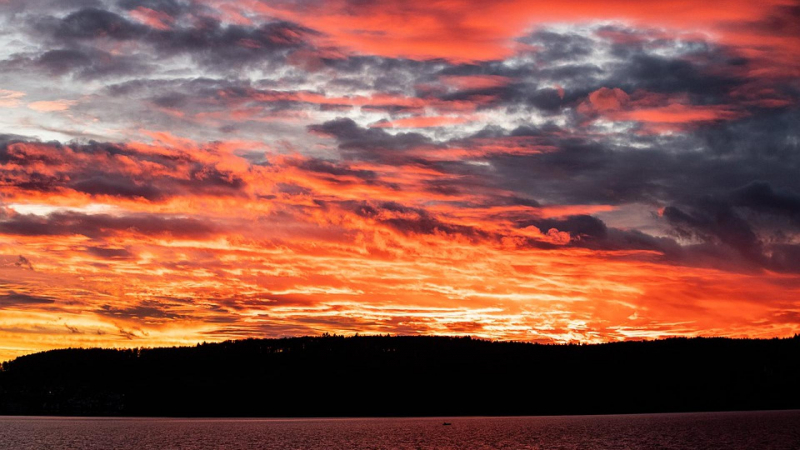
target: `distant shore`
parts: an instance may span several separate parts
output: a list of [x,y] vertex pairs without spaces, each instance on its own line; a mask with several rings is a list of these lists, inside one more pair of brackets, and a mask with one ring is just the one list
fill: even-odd
[[0,415],[29,415],[126,417],[265,418],[420,417],[578,415],[710,411],[800,409],[800,337],[764,340],[711,338],[675,339],[590,345],[544,345],[450,337],[372,336],[350,337],[330,336],[277,339],[252,339],[186,347],[132,350],[80,349],[55,350],[24,356],[3,364],[0,373]]

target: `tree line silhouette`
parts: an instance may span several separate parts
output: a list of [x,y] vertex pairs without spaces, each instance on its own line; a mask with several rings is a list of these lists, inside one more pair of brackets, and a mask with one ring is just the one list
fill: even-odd
[[631,413],[717,410],[782,409],[800,407],[800,337],[765,340],[713,338],[674,338],[665,340],[587,345],[547,345],[450,337],[380,336],[325,336],[278,339],[250,339],[185,347],[122,350],[100,349],[62,349],[27,355],[2,364],[0,375],[0,414],[31,415],[224,416],[399,416],[508,415]]

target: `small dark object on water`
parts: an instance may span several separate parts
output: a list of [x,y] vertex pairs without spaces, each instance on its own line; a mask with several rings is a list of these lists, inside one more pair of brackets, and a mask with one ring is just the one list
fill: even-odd
[[443,425],[444,426],[448,426],[452,425],[452,424],[448,422],[444,422]]

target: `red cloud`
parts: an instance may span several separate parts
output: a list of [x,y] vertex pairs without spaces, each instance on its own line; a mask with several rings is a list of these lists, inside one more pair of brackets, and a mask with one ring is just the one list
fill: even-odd
[[589,94],[588,98],[578,106],[578,111],[587,116],[593,118],[601,117],[613,121],[627,121],[647,124],[646,130],[653,131],[674,131],[686,126],[698,123],[738,119],[748,114],[736,106],[720,105],[691,105],[687,97],[682,95],[676,96],[639,91],[629,95],[617,87],[612,89],[604,87]]
[[589,113],[593,111],[602,112],[613,111],[620,110],[629,103],[630,97],[622,90],[618,88],[611,89],[604,87],[589,94],[587,102],[580,105],[579,110]]
[[579,23],[597,20],[621,20],[645,27],[666,28],[679,32],[707,30],[723,42],[749,49],[764,48],[798,49],[797,35],[791,36],[790,31],[756,24],[766,23],[787,4],[781,0],[754,2],[739,0],[710,0],[702,3],[686,0],[671,0],[654,3],[635,0],[617,0],[604,2],[601,7],[596,1],[570,0],[561,2],[510,0],[477,3],[465,0],[434,2],[416,0],[400,3],[383,1],[354,3],[344,0],[336,0],[311,4],[290,2],[236,2],[238,10],[269,17],[278,17],[294,21],[324,33],[330,44],[359,53],[391,57],[436,58],[465,61],[501,59],[511,55],[515,47],[513,39],[535,26],[550,23]]
[[[15,206],[0,211],[0,278],[13,281],[0,289],[4,319],[13,331],[3,335],[4,346],[29,351],[66,345],[161,345],[246,336],[260,328],[264,333],[391,332],[447,334],[467,332],[490,338],[561,341],[599,341],[641,336],[711,334],[767,336],[796,332],[798,326],[775,319],[774,308],[796,305],[797,276],[768,273],[757,276],[668,263],[658,250],[594,247],[591,230],[580,231],[589,214],[612,211],[609,205],[539,205],[501,204],[513,194],[491,186],[460,184],[455,191],[431,189],[431,182],[466,182],[465,176],[437,170],[435,165],[330,162],[297,156],[271,156],[269,165],[253,167],[234,153],[247,143],[227,142],[200,144],[163,133],[151,133],[154,143],[102,144],[90,147],[18,142],[5,153],[4,173],[21,177],[19,186],[4,186]],[[104,189],[130,190],[122,181],[159,174],[160,187],[182,188],[157,201],[104,194],[78,205],[67,196],[68,186],[92,167],[104,168]],[[28,190],[32,174],[59,175],[54,181],[63,185],[58,191]],[[233,195],[219,195],[208,186],[228,186],[235,179],[245,180],[247,187]],[[20,248],[36,271],[18,267]],[[525,143],[497,142],[498,149]],[[689,308],[696,312],[691,322],[684,321]],[[41,203],[50,206],[49,212],[36,210]],[[29,327],[39,337],[31,341]],[[0,359],[19,354],[4,352]],[[104,204],[103,213],[91,209]]]
[[129,12],[130,16],[136,20],[155,29],[163,30],[167,30],[171,28],[171,26],[175,19],[171,16],[163,12],[154,10],[143,6],[141,6]]

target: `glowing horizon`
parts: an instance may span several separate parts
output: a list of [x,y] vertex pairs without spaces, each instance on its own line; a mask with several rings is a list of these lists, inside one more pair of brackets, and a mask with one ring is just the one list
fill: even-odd
[[457,335],[540,342],[595,342],[675,336],[785,337],[800,332],[800,53],[800,4],[796,1],[566,1],[561,3],[509,0],[480,4],[463,0],[394,2],[173,0],[0,0],[3,46],[0,69],[0,361],[36,351],[71,346],[131,347],[187,344],[244,337],[371,333]]

